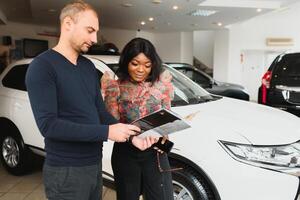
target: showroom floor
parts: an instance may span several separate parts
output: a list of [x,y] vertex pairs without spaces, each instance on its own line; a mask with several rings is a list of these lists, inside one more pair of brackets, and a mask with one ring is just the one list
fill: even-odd
[[[40,167],[30,174],[25,176],[19,177],[8,174],[1,164],[0,165],[0,200],[46,200],[46,199],[42,182],[42,173]],[[104,197],[103,200],[115,200],[115,193],[114,191],[104,187],[103,194]]]

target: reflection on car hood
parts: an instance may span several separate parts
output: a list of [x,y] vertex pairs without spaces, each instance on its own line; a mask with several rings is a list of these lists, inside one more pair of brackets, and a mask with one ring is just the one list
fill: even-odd
[[[292,114],[273,108],[253,103],[227,98],[223,98],[219,100],[195,105],[173,108],[175,112],[176,112],[183,116],[186,116],[192,113],[197,113],[190,123],[192,127],[191,130],[186,130],[191,133],[191,138],[195,138],[195,134],[201,133],[200,137],[208,137],[217,140],[224,140],[234,142],[248,143],[255,145],[274,145],[294,143],[300,139],[300,119]],[[210,133],[202,133],[204,131],[209,132]]]
[[218,86],[218,87],[227,88],[239,90],[241,90],[246,89],[241,85],[231,83],[216,81],[215,81]]

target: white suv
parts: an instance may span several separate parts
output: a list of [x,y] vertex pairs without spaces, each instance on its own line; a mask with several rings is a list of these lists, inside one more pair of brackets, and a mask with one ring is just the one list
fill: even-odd
[[[207,92],[184,75],[174,69],[164,66],[173,74],[173,82],[175,89],[175,97],[172,103],[172,109],[183,117],[189,116],[191,128],[170,135],[170,139],[176,144],[169,156],[172,168],[181,167],[184,169],[173,172],[174,195],[175,199],[194,200],[286,200],[299,200],[300,154],[300,120],[295,116],[279,110],[256,104],[238,100],[212,95]],[[39,132],[34,120],[24,82],[25,74],[31,59],[27,59],[11,64],[0,76],[0,133],[1,161],[8,171],[17,176],[26,173],[30,168],[32,153],[45,154],[43,138]],[[107,70],[117,68],[118,56],[88,56],[98,69],[100,77]],[[104,143],[103,162],[103,176],[106,183],[113,183],[113,176],[110,163],[112,147],[112,141]]]

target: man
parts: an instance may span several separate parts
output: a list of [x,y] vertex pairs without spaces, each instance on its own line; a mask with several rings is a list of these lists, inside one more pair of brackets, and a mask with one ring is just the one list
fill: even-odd
[[[60,16],[61,33],[58,44],[54,48],[47,51],[36,57],[30,65],[26,77],[26,83],[31,105],[36,122],[41,133],[45,139],[46,158],[43,171],[43,175],[46,195],[49,200],[59,199],[86,200],[97,200],[101,199],[102,179],[101,173],[102,143],[108,139],[119,142],[125,142],[130,136],[141,130],[138,127],[119,123],[106,111],[101,94],[99,84],[99,79],[94,66],[91,61],[79,54],[82,52],[87,52],[92,45],[97,42],[97,32],[99,29],[99,23],[96,11],[88,4],[82,1],[76,1],[65,6],[62,10]],[[149,147],[155,142],[153,138],[147,138],[136,141],[134,145],[143,150]]]

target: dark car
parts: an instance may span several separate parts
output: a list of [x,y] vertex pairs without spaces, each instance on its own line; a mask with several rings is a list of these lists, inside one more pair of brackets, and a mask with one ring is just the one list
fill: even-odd
[[209,92],[213,94],[215,94],[243,100],[249,101],[249,94],[246,92],[244,87],[240,85],[236,84],[229,83],[217,81],[215,80],[210,76],[199,69],[189,64],[185,63],[165,63],[168,65],[181,72],[187,76],[192,80],[198,84]]
[[259,89],[258,98],[259,103],[282,109],[294,114],[300,117],[300,53],[286,53],[280,55],[276,57],[267,71],[262,78],[262,84]]

